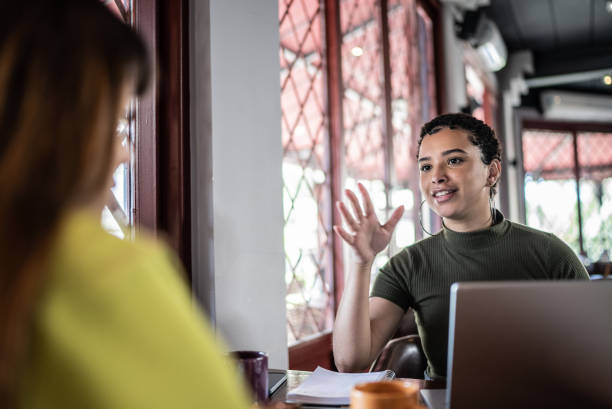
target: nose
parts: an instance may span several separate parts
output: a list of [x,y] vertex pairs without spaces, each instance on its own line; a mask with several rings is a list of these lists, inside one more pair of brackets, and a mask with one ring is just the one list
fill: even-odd
[[432,179],[432,183],[437,184],[444,183],[447,181],[447,177],[443,171],[443,170],[438,167],[434,167],[431,174]]

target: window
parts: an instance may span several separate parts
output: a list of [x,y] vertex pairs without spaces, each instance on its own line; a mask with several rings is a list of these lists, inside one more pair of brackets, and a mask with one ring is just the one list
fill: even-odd
[[[114,184],[110,198],[110,201],[105,207],[102,214],[102,224],[105,229],[112,234],[120,238],[131,238],[133,232],[132,228],[134,224],[133,216],[134,210],[134,161],[135,131],[133,121],[131,120],[134,116],[134,107],[131,103],[128,109],[120,120],[118,126],[117,133],[124,145],[128,147],[130,154],[130,159],[129,163],[121,164],[116,170],[113,176]],[[132,6],[130,1],[118,0],[108,0],[104,2],[119,18],[127,24],[132,24]]]
[[612,129],[602,126],[600,131],[593,125],[562,125],[539,123],[527,123],[523,131],[522,140],[526,223],[536,228],[554,233],[565,241],[577,254],[581,255],[585,264],[607,258],[612,246]]
[[282,138],[284,159],[282,170],[283,184],[285,263],[287,290],[288,338],[290,344],[329,329],[331,324],[333,301],[332,281],[328,276],[331,271],[331,225],[329,215],[331,207],[331,194],[326,126],[327,122],[324,81],[324,64],[325,54],[322,29],[322,9],[317,1],[298,1],[286,4],[281,0],[280,9]]
[[386,220],[394,208],[402,204],[407,208],[389,249],[377,258],[373,274],[398,249],[421,237],[421,231],[415,228],[420,200],[415,160],[417,134],[422,123],[436,114],[434,77],[433,28],[431,13],[422,3],[412,0],[377,1],[373,0],[279,0],[283,167],[284,241],[285,245],[288,319],[287,326],[289,342],[294,345],[330,331],[342,288],[345,267],[350,269],[350,256],[334,236],[331,227],[340,220],[332,203],[343,198],[343,188],[354,189],[359,181],[368,188],[380,220]]

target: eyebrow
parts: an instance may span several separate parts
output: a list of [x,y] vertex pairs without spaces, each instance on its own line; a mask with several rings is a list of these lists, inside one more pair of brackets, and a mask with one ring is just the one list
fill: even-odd
[[[442,156],[446,156],[453,153],[460,153],[467,154],[467,152],[463,150],[458,148],[454,148],[454,149],[447,150],[442,152]],[[423,157],[418,159],[418,162],[426,161],[432,159],[429,157]]]

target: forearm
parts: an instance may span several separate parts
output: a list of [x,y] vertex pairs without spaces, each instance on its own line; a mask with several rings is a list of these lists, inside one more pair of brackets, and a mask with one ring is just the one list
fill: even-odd
[[351,275],[347,281],[337,314],[333,334],[333,346],[334,358],[336,365],[340,371],[356,371],[366,369],[373,359],[371,355],[371,347],[372,341],[369,310],[369,291],[372,262],[365,264],[359,264],[355,266]]

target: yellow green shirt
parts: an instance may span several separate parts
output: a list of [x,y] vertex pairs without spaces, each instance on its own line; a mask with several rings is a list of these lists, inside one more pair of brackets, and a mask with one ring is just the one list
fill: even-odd
[[48,280],[35,316],[30,338],[31,346],[26,363],[19,400],[21,408],[89,408],[165,408],[248,408],[246,393],[241,380],[229,361],[225,359],[207,324],[192,303],[167,250],[153,241],[141,240],[134,242],[122,241],[106,233],[96,218],[86,213],[75,213],[68,217],[59,230],[50,259]]

